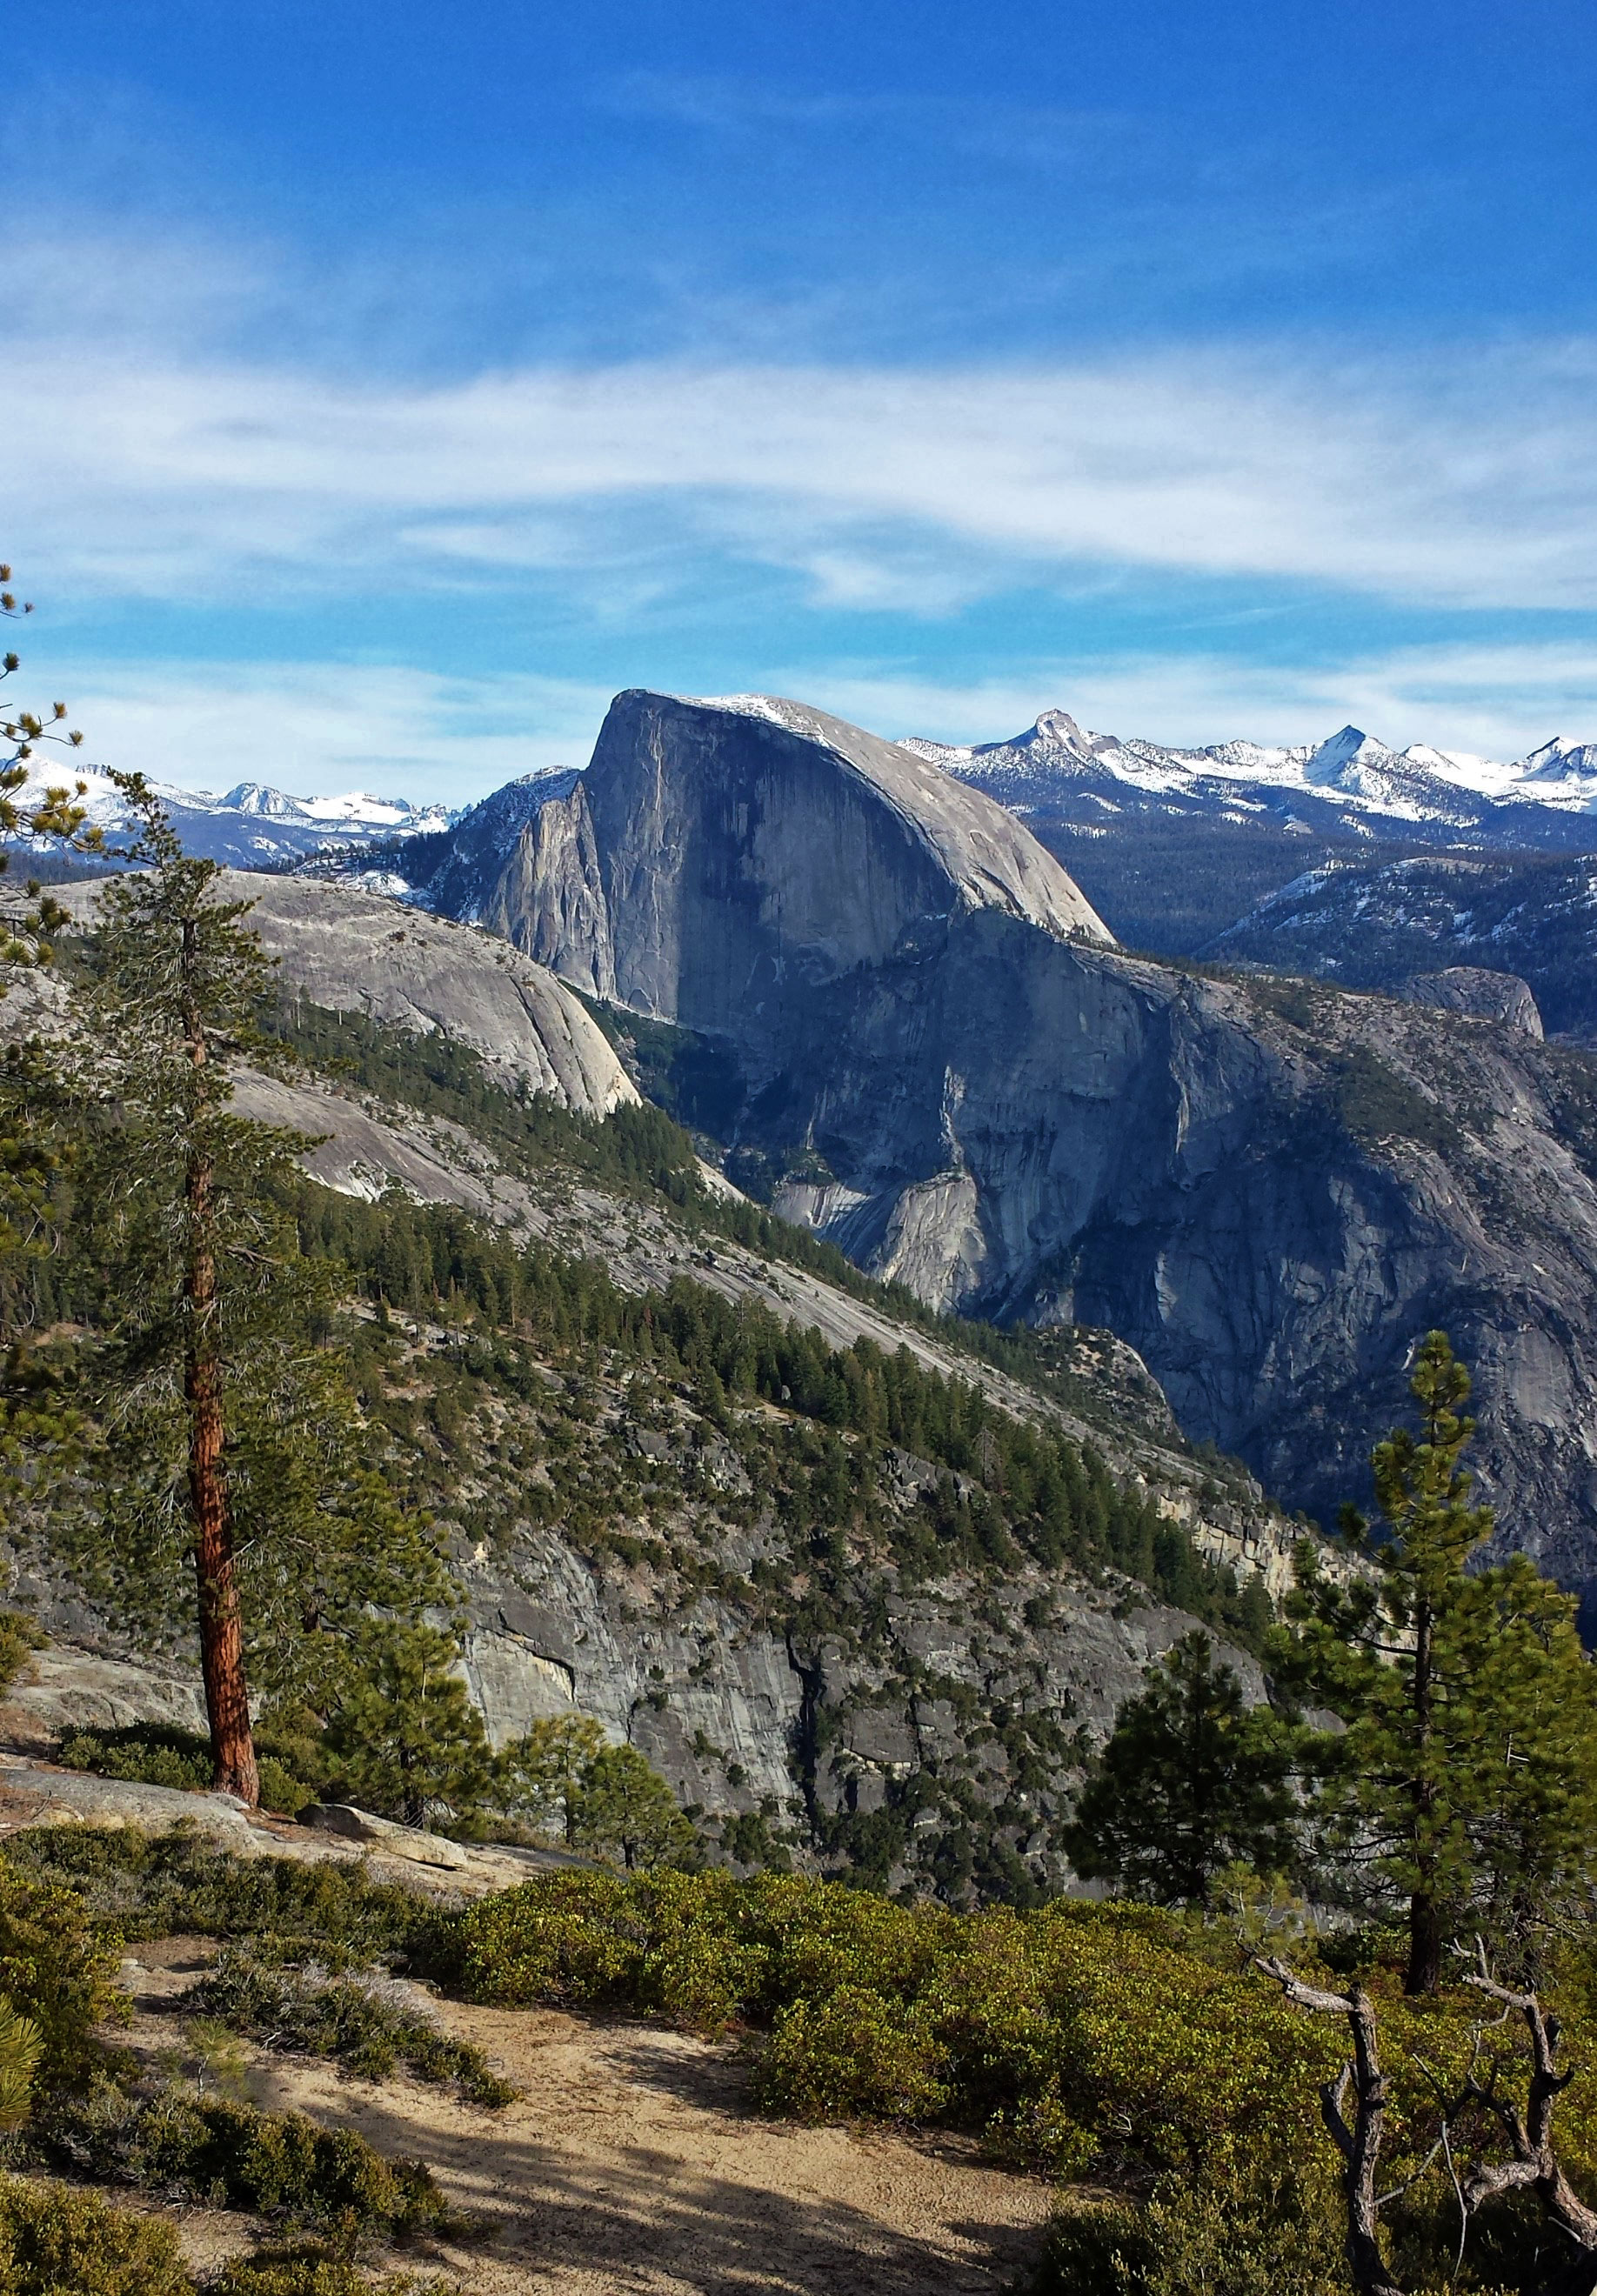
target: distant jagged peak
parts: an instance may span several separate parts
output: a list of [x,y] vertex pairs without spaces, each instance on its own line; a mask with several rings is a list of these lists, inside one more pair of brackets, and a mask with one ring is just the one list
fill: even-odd
[[984,755],[990,750],[1056,751],[1071,758],[1091,759],[1104,746],[1114,746],[1113,737],[1101,736],[1083,730],[1071,714],[1059,707],[1042,711],[1029,729],[1007,742],[983,746],[972,754]]
[[1317,786],[1336,785],[1343,775],[1358,767],[1388,767],[1397,762],[1396,754],[1383,742],[1349,723],[1313,750],[1303,767],[1305,781]]
[[1519,767],[1520,779],[1530,783],[1562,784],[1597,777],[1597,742],[1574,741],[1556,735],[1526,756]]

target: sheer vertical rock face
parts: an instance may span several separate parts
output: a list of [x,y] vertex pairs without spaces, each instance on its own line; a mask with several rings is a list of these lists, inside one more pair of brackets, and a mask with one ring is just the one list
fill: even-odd
[[1364,1495],[1371,1444],[1405,1409],[1408,1353],[1425,1330],[1444,1326],[1476,1370],[1481,1468],[1502,1533],[1572,1585],[1597,1586],[1597,1189],[1560,1122],[1543,1048],[1519,1034],[1381,999],[1327,996],[1307,1028],[1281,1016],[1246,986],[1204,980],[1079,944],[1070,947],[991,912],[950,920],[940,952],[924,945],[819,991],[748,1119],[773,1142],[804,1140],[838,1178],[821,1228],[866,1266],[898,1275],[928,1300],[1007,1319],[1101,1324],[1137,1349],[1190,1434],[1242,1455],[1279,1499],[1331,1521],[1341,1499]]
[[580,986],[650,1014],[758,1046],[778,1039],[788,1018],[818,986],[885,958],[925,921],[986,906],[1025,919],[1050,935],[1110,938],[1066,872],[1000,808],[903,750],[801,705],[760,698],[706,704],[633,691],[612,704],[588,772],[568,795],[551,798],[523,831],[480,910],[484,921]]
[[1437,1324],[1476,1365],[1484,1479],[1512,1541],[1575,1583],[1597,1587],[1596,1137],[1517,1011],[1495,1022],[1380,998],[1201,980],[1116,951],[1068,879],[1023,829],[919,758],[789,702],[688,703],[634,693],[613,705],[588,775],[543,807],[503,858],[483,915],[572,981],[707,1035],[734,1058],[745,1087],[737,1139],[796,1176],[777,1198],[873,1270],[900,1277],[930,1303],[1000,1317],[1104,1324],[1140,1352],[1191,1434],[1242,1454],[1281,1499],[1326,1516],[1364,1487],[1370,1443],[1404,1408],[1408,1350]]

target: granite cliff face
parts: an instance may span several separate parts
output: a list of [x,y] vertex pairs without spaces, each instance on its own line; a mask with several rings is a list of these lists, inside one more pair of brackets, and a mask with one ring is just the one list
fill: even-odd
[[[442,1034],[473,1049],[496,1076],[582,1114],[602,1116],[639,1096],[605,1036],[585,1006],[560,980],[488,936],[348,884],[225,871],[217,881],[217,898],[250,903],[249,922],[278,967],[284,990],[325,1010],[353,1013],[419,1035]],[[58,900],[81,923],[92,926],[100,890],[91,882],[60,888]]]
[[868,737],[786,703],[691,704],[630,693],[613,705],[588,775],[525,826],[496,881],[483,917],[582,987],[710,1039],[741,1080],[731,1144],[781,1176],[776,1202],[932,1303],[1010,1319],[1102,1324],[1140,1350],[1191,1434],[1241,1454],[1283,1501],[1324,1513],[1362,1488],[1371,1439],[1403,1409],[1407,1352],[1427,1327],[1443,1324],[1477,1366],[1483,1474],[1510,1539],[1576,1585],[1597,1585],[1597,1346],[1590,1311],[1597,1270],[1597,1084],[1578,1055],[1539,1046],[1520,1029],[1380,997],[1201,978],[1115,952],[1068,880],[1017,823],[962,810],[973,794]]
[[1059,947],[1001,918],[956,922],[936,962],[925,948],[821,997],[782,1075],[749,1117],[811,1143],[837,1179],[786,1185],[777,1201],[811,1217],[864,1263],[938,1301],[1027,1321],[1076,1320],[1113,1329],[1148,1361],[1189,1433],[1241,1454],[1278,1498],[1330,1518],[1340,1497],[1362,1493],[1370,1443],[1404,1408],[1408,1349],[1427,1328],[1444,1326],[1476,1367],[1482,1472],[1510,1539],[1571,1583],[1590,1587],[1597,1570],[1597,1343],[1590,1315],[1597,1269],[1593,1077],[1586,1063],[1512,1029],[1380,999],[1202,980],[1090,948]]
[[704,704],[633,691],[612,704],[588,772],[528,820],[476,911],[484,922],[593,994],[701,1029],[774,1038],[818,987],[887,957],[929,917],[990,910],[1025,921],[1052,937],[1108,940],[1107,931],[1062,868],[1002,808],[899,747],[794,702],[753,698]]

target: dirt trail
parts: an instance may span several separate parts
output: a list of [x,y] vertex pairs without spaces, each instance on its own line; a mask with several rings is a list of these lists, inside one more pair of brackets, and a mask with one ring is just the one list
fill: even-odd
[[[256,2102],[355,2128],[383,2151],[423,2156],[456,2203],[496,2220],[498,2237],[483,2247],[447,2248],[439,2259],[473,2296],[994,2296],[1035,2253],[1050,2199],[1045,2184],[987,2168],[968,2142],[768,2123],[748,2112],[745,2073],[734,2050],[674,2033],[544,2011],[500,2012],[443,2004],[439,2012],[451,2032],[477,2043],[524,2095],[515,2104],[490,2114],[407,2079],[378,2085],[345,2079],[319,2062],[252,2054],[248,2085]],[[169,2047],[177,1994],[197,1975],[193,1957],[140,1947],[146,1971],[127,1971],[141,2010],[133,2039]],[[215,2255],[216,2219],[192,2232]]]

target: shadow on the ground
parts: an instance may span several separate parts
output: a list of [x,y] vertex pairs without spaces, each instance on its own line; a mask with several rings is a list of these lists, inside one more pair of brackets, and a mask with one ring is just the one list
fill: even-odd
[[[966,2224],[947,2226],[943,2241],[920,2239],[835,2199],[773,2194],[691,2169],[672,2153],[645,2145],[625,2147],[596,2162],[487,2125],[478,2131],[432,2131],[425,2151],[459,2204],[498,2223],[490,2253],[605,2276],[617,2291],[657,2286],[663,2273],[709,2296],[991,2296],[1035,2256],[1041,2242],[1036,2230]],[[386,2153],[415,2150],[416,2126],[370,2103],[355,2116],[362,2134]],[[452,2251],[450,2262],[465,2267],[465,2255]]]
[[[495,2258],[532,2286],[567,2276],[622,2296],[677,2287],[699,2296],[994,2296],[1038,2256],[1041,2234],[1033,2226],[969,2221],[967,2195],[959,2218],[918,2232],[823,2191],[786,2191],[717,2172],[717,2152],[755,2122],[778,2149],[803,2133],[751,2112],[749,2062],[735,2048],[683,2050],[679,2038],[621,2021],[582,2020],[595,2042],[596,2087],[589,2103],[559,2075],[556,2137],[527,2124],[539,2107],[541,2048],[524,2026],[499,2062],[525,2092],[526,2105],[495,2113],[463,2107],[447,2094],[403,2080],[377,2087],[300,2056],[251,2051],[250,2094],[268,2109],[294,2103],[319,2120],[351,2127],[387,2156],[423,2156],[443,2181],[453,2202],[483,2225],[485,2242],[434,2251],[469,2288]],[[920,2161],[975,2168],[968,2138],[879,2132],[861,2139],[885,2195]],[[616,2126],[614,2097],[626,2089],[647,2088],[689,2109],[687,2147],[672,2149]],[[175,1990],[138,2005],[156,2015],[147,2046],[186,2009],[180,1990],[193,1977],[175,1952],[166,1980]],[[796,2181],[792,2159],[777,2183]],[[825,2174],[819,2162],[800,2175]]]

